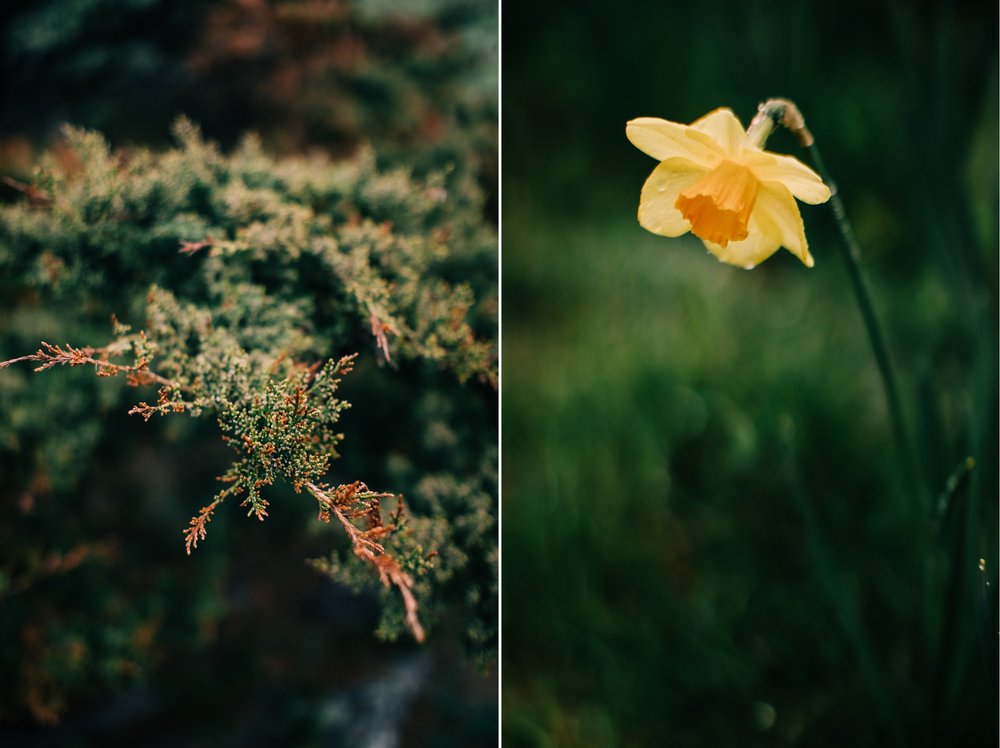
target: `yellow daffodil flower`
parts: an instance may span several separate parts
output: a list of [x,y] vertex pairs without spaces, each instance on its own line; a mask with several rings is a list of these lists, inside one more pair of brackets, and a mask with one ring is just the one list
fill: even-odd
[[638,213],[639,224],[654,234],[673,237],[692,231],[720,261],[750,269],[770,256],[783,245],[809,267],[814,265],[805,236],[803,224],[795,198],[812,205],[828,201],[831,192],[818,175],[795,158],[768,152],[751,140],[732,111],[721,107],[689,125],[645,117],[628,121],[625,134],[636,147],[660,161],[642,188]]

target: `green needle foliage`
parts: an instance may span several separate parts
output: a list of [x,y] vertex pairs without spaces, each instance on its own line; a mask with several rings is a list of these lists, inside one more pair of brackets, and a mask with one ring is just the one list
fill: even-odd
[[[121,387],[86,384],[77,376],[37,395],[26,371],[81,366],[134,388],[130,415],[209,420],[234,454],[215,496],[209,491],[177,543],[189,552],[214,540],[208,524],[227,499],[263,521],[275,496],[306,494],[319,505],[319,518],[343,535],[338,547],[312,565],[340,583],[381,590],[384,612],[377,633],[392,640],[408,629],[417,640],[442,611],[464,622],[471,654],[485,663],[493,659],[496,640],[496,446],[488,437],[464,441],[441,426],[442,413],[458,418],[468,404],[496,397],[495,232],[483,223],[483,198],[470,177],[443,169],[415,177],[403,168],[381,168],[369,148],[335,162],[322,155],[275,160],[250,136],[229,155],[204,139],[194,125],[183,119],[173,128],[177,146],[162,153],[139,148],[112,150],[100,134],[71,128],[41,161],[30,183],[8,180],[10,201],[0,209],[0,292],[11,312],[0,327],[0,405],[0,464],[11,485],[33,486],[25,498],[76,486],[102,435],[96,421],[121,401]],[[357,365],[379,392],[391,391],[424,417],[412,428],[438,430],[438,458],[423,463],[418,440],[397,486],[378,486],[393,493],[373,492],[355,476],[330,482],[341,441],[340,418],[349,405],[338,390]],[[87,664],[65,678],[43,664],[53,649],[23,646],[9,666],[18,700],[3,699],[43,720],[56,719],[70,690],[87,679]],[[5,532],[5,576],[0,579],[0,601],[44,575],[61,572],[65,559],[37,559],[37,542]],[[139,618],[123,640],[134,671],[143,652],[152,652],[152,621]],[[105,552],[100,546],[80,545],[73,567]],[[97,645],[86,632],[73,634],[75,646],[88,653]],[[402,416],[395,422],[365,425],[366,429],[388,432],[406,425]]]

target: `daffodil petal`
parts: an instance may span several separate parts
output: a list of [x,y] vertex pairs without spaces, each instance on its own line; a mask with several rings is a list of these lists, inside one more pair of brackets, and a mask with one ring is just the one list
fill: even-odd
[[760,230],[796,255],[808,267],[813,267],[814,261],[809,252],[802,219],[797,204],[788,189],[779,183],[763,183],[760,187],[752,216]]
[[737,156],[746,148],[757,149],[750,142],[740,122],[731,110],[727,108],[719,108],[705,115],[693,123],[690,127],[695,130],[704,133],[717,142],[730,158]]
[[761,182],[776,182],[782,184],[798,199],[809,204],[818,204],[826,202],[831,196],[830,190],[814,171],[794,157],[764,152],[748,157],[744,162]]
[[626,136],[636,147],[656,159],[662,161],[673,158],[684,158],[694,163],[708,165],[718,160],[717,150],[710,137],[685,125],[657,118],[643,117],[629,121],[626,126]]
[[660,163],[647,179],[642,189],[638,213],[638,219],[641,226],[651,232],[662,236],[677,237],[691,230],[691,224],[675,206],[680,193],[704,175],[705,169],[685,159],[673,158]]
[[751,217],[748,237],[742,241],[729,242],[725,247],[709,242],[703,242],[708,250],[717,257],[720,261],[747,269],[751,269],[768,258],[778,250],[781,242],[760,227],[755,215]]

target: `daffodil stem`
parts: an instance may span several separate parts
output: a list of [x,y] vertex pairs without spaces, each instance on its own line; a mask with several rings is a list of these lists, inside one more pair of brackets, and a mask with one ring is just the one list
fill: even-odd
[[912,450],[901,405],[898,386],[885,338],[873,301],[871,285],[862,263],[861,251],[846,213],[836,186],[827,169],[817,146],[813,142],[806,146],[819,175],[831,190],[830,203],[842,241],[840,245],[852,287],[858,303],[882,380],[900,460],[908,487],[916,496],[919,491]]

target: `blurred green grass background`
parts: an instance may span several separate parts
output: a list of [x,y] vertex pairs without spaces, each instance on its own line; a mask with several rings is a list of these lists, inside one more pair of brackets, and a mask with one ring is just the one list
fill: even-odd
[[[503,4],[502,181],[503,382],[503,715],[504,745],[810,745],[993,745],[996,739],[997,397],[997,8],[975,3],[714,2],[642,3],[614,9],[600,3]],[[627,143],[623,124],[638,115],[688,122],[719,106],[730,106],[746,124],[761,100],[785,96],[799,104],[840,188],[863,249],[901,384],[924,495],[912,495],[900,471],[878,373],[838,250],[829,207],[802,206],[816,268],[807,270],[785,251],[751,272],[719,264],[694,238],[666,239],[643,232],[635,217],[641,185],[656,163]],[[977,465],[938,506],[948,479],[970,455]],[[805,158],[789,134],[778,133],[768,147]]]

